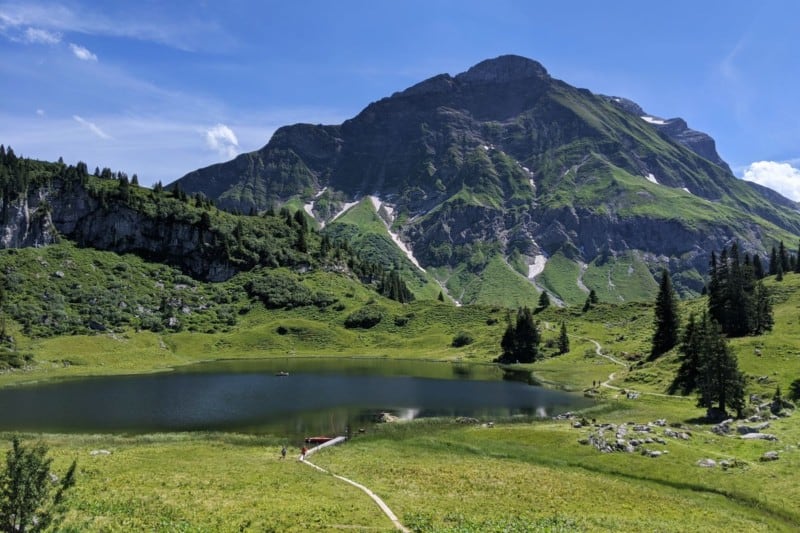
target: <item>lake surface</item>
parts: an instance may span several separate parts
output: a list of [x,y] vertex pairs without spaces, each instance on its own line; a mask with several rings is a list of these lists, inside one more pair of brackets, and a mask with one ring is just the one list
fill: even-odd
[[[348,426],[353,432],[370,425],[381,412],[388,412],[405,419],[439,416],[465,416],[488,420],[520,414],[548,416],[587,405],[588,401],[580,396],[530,385],[524,376],[507,374],[495,366],[374,359],[292,358],[284,359],[229,361],[198,364],[159,374],[77,379],[0,389],[0,430],[63,432],[118,432],[129,433],[212,430],[272,433],[289,437],[344,434]],[[278,372],[288,372],[289,376],[277,376]]]

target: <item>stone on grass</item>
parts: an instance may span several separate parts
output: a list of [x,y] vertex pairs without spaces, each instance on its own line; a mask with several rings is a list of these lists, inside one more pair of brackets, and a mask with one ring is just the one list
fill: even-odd
[[769,451],[767,452],[766,452],[761,456],[760,461],[765,462],[778,460],[779,459],[779,455],[777,451]]
[[778,440],[776,436],[771,434],[761,433],[750,433],[741,435],[740,439],[751,440],[761,440],[776,441]]
[[717,466],[717,464],[715,460],[709,458],[705,458],[698,461],[696,462],[697,466],[707,468],[712,468]]

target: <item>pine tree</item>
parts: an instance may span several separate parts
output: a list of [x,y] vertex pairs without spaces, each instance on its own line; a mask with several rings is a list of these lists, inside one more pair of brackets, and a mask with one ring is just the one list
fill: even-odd
[[546,291],[542,291],[538,300],[537,308],[535,312],[540,312],[549,307],[550,303],[549,295]]
[[651,359],[656,358],[673,348],[678,342],[679,329],[680,323],[677,306],[677,298],[673,289],[670,276],[668,270],[663,269],[659,290],[655,304],[655,317],[654,322],[655,330],[652,342]]
[[754,254],[752,262],[753,267],[753,271],[755,279],[759,280],[764,278],[765,274],[761,260],[759,254]]
[[559,354],[564,354],[569,352],[570,348],[570,344],[566,325],[564,321],[562,321],[558,343]]
[[779,263],[784,273],[792,272],[788,253],[784,245],[783,241],[780,241],[778,255]]
[[778,257],[776,248],[773,246],[771,250],[769,268],[769,275],[776,275],[778,270]]
[[29,449],[20,443],[16,435],[12,440],[12,448],[7,452],[5,468],[0,473],[0,530],[9,532],[44,531],[53,526],[57,525],[64,510],[64,495],[75,483],[76,461],[72,463],[61,480],[52,481],[50,467],[53,460],[46,456],[48,449],[41,443]]
[[720,414],[725,413],[727,408],[734,409],[740,418],[744,405],[744,377],[738,368],[738,362],[722,333],[721,329],[716,322],[710,320],[703,339],[697,381],[699,396],[698,405],[709,410],[716,408]]
[[505,332],[501,340],[502,355],[496,361],[504,363],[528,363],[536,361],[539,355],[538,347],[541,339],[530,308],[524,307],[517,310],[516,323],[512,325],[510,318]]
[[582,309],[583,312],[587,312],[593,305],[598,303],[598,298],[596,293],[594,289],[591,289]]
[[518,311],[517,321],[515,330],[517,355],[517,359],[521,362],[529,363],[535,361],[538,357],[538,346],[540,342],[540,334],[534,322],[531,311],[528,307],[524,307]]
[[738,367],[737,359],[730,349],[720,327],[708,314],[704,313],[698,322],[694,314],[690,315],[683,337],[680,350],[682,354],[681,366],[668,392],[673,393],[679,390],[685,394],[697,390],[699,394],[698,405],[710,410],[715,408],[723,414],[727,408],[734,409],[740,417],[744,404],[744,378]]
[[767,331],[771,331],[774,323],[771,299],[769,292],[761,280],[759,280],[755,283],[754,294],[754,302],[755,316],[752,324],[753,328],[752,333],[759,335]]
[[708,316],[705,312],[702,316],[700,325],[697,323],[695,313],[691,313],[685,328],[683,332],[680,349],[681,357],[681,365],[675,378],[669,389],[670,395],[680,390],[682,394],[689,394],[697,389],[698,381],[698,375],[700,363],[700,353],[702,349],[701,342],[702,331],[707,327]]

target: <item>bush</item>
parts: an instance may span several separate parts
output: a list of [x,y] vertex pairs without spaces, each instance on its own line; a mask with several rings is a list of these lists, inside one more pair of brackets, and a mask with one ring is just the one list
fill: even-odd
[[[57,524],[64,510],[64,494],[74,485],[76,465],[74,461],[60,481],[54,482],[50,471],[51,459],[46,457],[47,449],[42,443],[29,449],[22,445],[16,435],[12,440],[12,448],[7,452],[5,468],[0,474],[0,531],[43,531]],[[51,492],[55,488],[55,495]]]
[[383,317],[383,312],[380,307],[373,305],[367,305],[347,316],[344,323],[346,328],[358,328],[369,329],[380,323]]
[[335,302],[335,298],[327,294],[315,292],[302,285],[289,274],[263,273],[258,277],[245,283],[245,289],[251,297],[255,297],[261,300],[265,307],[272,309],[302,307],[312,305],[320,307],[325,307]]
[[394,324],[399,327],[402,327],[406,325],[409,321],[409,317],[407,316],[398,316],[394,318]]
[[465,346],[473,343],[474,339],[471,334],[463,331],[457,334],[453,339],[451,345],[456,348]]
[[800,378],[793,381],[790,385],[788,394],[789,400],[796,401],[800,400]]

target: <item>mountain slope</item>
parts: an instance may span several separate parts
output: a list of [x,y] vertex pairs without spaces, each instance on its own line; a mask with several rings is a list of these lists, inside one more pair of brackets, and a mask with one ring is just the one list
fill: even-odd
[[[182,190],[204,193],[226,208],[263,209],[290,201],[311,202],[324,190],[324,196],[308,210],[321,224],[331,219],[344,205],[371,195],[394,211],[393,231],[411,248],[422,267],[438,273],[442,282],[466,268],[480,279],[495,257],[514,264],[533,265],[559,253],[576,264],[591,264],[600,253],[614,257],[635,252],[653,273],[667,264],[675,272],[679,290],[690,293],[699,291],[710,251],[739,240],[744,250],[759,254],[778,240],[793,242],[800,233],[798,205],[772,191],[737,180],[717,154],[711,137],[689,129],[681,119],[662,120],[647,114],[633,102],[597,95],[551,78],[539,63],[517,56],[504,56],[480,63],[458,76],[439,75],[370,105],[353,118],[337,126],[294,125],[279,129],[265,147],[226,163],[195,171],[177,181]],[[578,297],[552,293],[574,303]],[[640,298],[653,296],[645,289]]]

